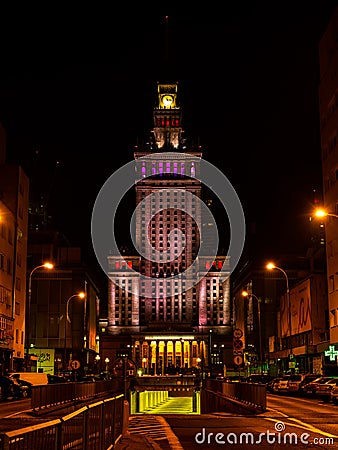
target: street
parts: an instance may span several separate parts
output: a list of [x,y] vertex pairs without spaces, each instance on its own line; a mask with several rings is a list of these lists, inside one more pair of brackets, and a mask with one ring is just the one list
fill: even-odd
[[[131,415],[129,425],[129,432],[134,433],[149,433],[153,440],[164,450],[171,448],[189,450],[205,448],[216,449],[233,446],[237,449],[254,448],[309,448],[308,447],[326,449],[338,448],[338,406],[315,399],[309,399],[279,395],[267,394],[267,412],[258,415],[246,416],[234,415],[224,412],[205,415],[191,414],[184,414],[185,408],[181,407],[183,414],[172,413],[166,414],[164,405],[160,406],[158,412],[155,407],[149,414]],[[10,402],[2,402],[0,410],[0,418],[6,417],[19,418],[25,416],[24,411],[29,410],[30,403],[29,399]]]
[[30,397],[25,399],[15,400],[11,401],[1,402],[0,405],[0,419],[11,416],[13,414],[17,414],[18,412],[29,411],[31,410],[31,401]]
[[[184,450],[192,450],[204,448],[214,449],[232,445],[237,449],[258,447],[257,448],[315,448],[327,449],[338,448],[338,406],[316,400],[282,396],[276,396],[267,394],[267,401],[268,409],[265,413],[254,416],[236,416],[225,413],[218,413],[205,416],[163,416],[179,440]],[[291,437],[288,433],[294,433]]]

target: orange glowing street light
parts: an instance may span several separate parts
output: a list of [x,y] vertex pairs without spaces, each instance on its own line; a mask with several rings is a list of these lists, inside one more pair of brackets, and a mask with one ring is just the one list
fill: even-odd
[[338,215],[333,213],[329,213],[323,209],[318,209],[314,211],[314,216],[318,218],[323,218],[328,216],[333,217],[334,217],[338,218]]
[[84,292],[80,292],[76,294],[75,294],[68,298],[66,305],[66,316],[67,320],[69,323],[71,322],[68,311],[69,311],[69,303],[71,299],[75,297],[79,297],[80,299],[84,299],[86,295]]

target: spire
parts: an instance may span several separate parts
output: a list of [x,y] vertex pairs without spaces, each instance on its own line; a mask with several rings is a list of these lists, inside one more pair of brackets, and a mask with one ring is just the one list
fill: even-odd
[[173,62],[171,49],[169,23],[169,17],[167,14],[165,17],[165,24],[163,50],[162,57],[163,65],[161,71],[162,72],[160,77],[162,81],[169,82],[173,82]]
[[165,49],[164,64],[166,69],[170,68],[169,67],[169,17],[170,16],[166,15],[165,20],[166,25],[165,30]]

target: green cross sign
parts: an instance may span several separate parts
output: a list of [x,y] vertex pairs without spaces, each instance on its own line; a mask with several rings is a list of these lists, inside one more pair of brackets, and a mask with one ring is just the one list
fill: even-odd
[[323,353],[325,353],[325,356],[329,356],[330,357],[330,361],[335,361],[336,357],[337,355],[338,357],[338,352],[336,349],[335,351],[335,346],[329,346],[329,350],[327,350]]

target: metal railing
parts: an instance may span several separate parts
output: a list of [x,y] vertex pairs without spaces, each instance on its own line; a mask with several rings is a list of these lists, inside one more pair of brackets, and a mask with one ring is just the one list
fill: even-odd
[[118,392],[122,392],[120,383],[116,380],[106,380],[108,381],[88,382],[79,383],[75,382],[71,382],[56,384],[51,384],[35,386],[32,387],[31,406],[33,413],[38,413],[49,408],[60,405],[61,406],[69,402],[80,401],[84,401],[89,399],[96,398],[101,395],[112,395]]
[[259,412],[266,410],[266,386],[263,384],[246,383],[238,382],[225,382],[217,380],[207,380],[207,384],[206,388],[209,390],[220,393],[224,395],[229,398],[233,399],[251,408],[255,408]]
[[123,428],[124,400],[124,394],[119,395],[86,406],[74,412],[59,419],[49,421],[35,425],[3,433],[0,434],[0,450],[64,450],[68,449],[75,450],[104,450],[113,449],[122,436]]

